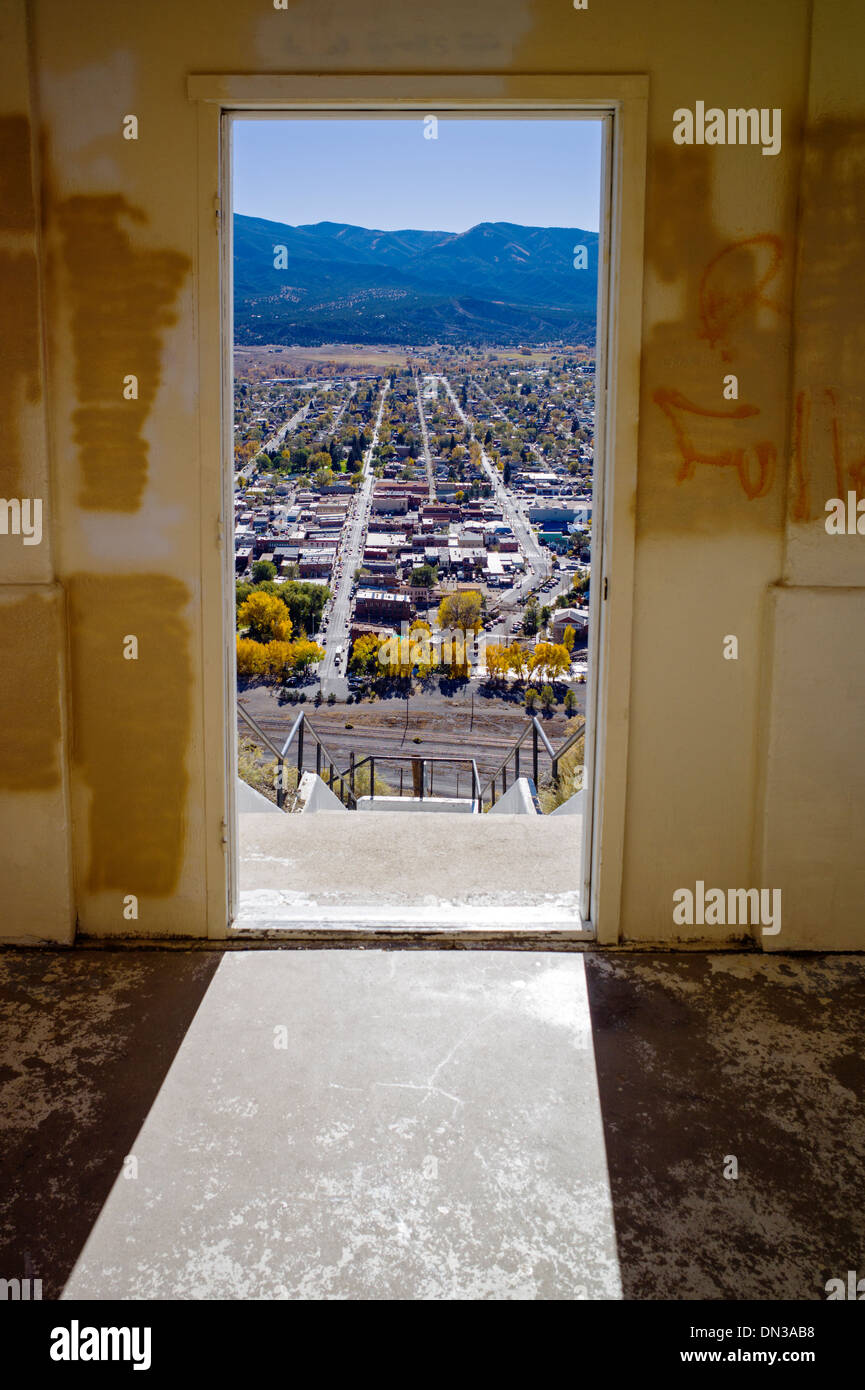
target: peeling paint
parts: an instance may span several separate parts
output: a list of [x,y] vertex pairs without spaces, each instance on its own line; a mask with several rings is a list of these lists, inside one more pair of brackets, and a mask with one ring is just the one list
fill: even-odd
[[[186,814],[189,783],[187,760],[191,726],[192,673],[189,624],[183,615],[190,593],[180,581],[161,574],[114,575],[76,574],[69,580],[73,737],[73,760],[90,792],[88,890],[113,889],[140,896],[166,896],[175,891],[185,851]],[[123,637],[131,632],[138,637],[138,660],[123,659]]]
[[[78,505],[96,511],[136,511],[148,478],[148,445],[143,432],[162,377],[162,330],[177,321],[173,305],[192,264],[188,256],[177,251],[138,246],[129,229],[147,224],[148,215],[119,195],[77,195],[60,202],[55,212],[61,233],[66,292],[70,303],[75,359],[75,381],[78,404],[73,416],[81,479]],[[131,375],[137,379],[137,398],[124,399],[124,383]]]
[[64,645],[58,601],[34,594],[12,602],[0,602],[0,649],[5,670],[0,681],[0,788],[15,791],[45,790],[59,785],[61,724],[59,655]]

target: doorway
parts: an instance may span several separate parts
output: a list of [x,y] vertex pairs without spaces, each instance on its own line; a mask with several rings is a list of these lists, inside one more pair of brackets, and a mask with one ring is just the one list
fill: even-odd
[[[280,862],[272,847],[292,826],[290,912],[273,917],[274,886],[261,914],[249,913],[233,835],[229,897],[236,930],[363,926],[335,891],[306,891],[325,858],[336,876],[374,874],[371,914],[391,929],[543,931],[592,936],[593,879],[596,893],[597,750],[604,651],[602,617],[609,590],[605,494],[609,471],[609,316],[618,109],[467,107],[461,103],[359,110],[294,107],[222,112],[221,222],[222,298],[234,306],[235,370],[223,384],[223,433],[241,452],[232,458],[225,511],[236,544],[226,556],[228,637],[240,626],[241,755],[278,780],[279,814],[261,817],[246,865]],[[334,180],[353,133],[399,174],[408,132],[440,152],[442,135],[474,145],[465,158],[478,167],[477,143],[488,136],[492,186],[502,143],[511,146],[511,184],[521,183],[516,149],[546,151],[575,130],[597,132],[596,230],[570,218],[463,215],[464,226],[410,226],[424,217],[394,217],[395,197],[385,217],[315,216],[315,178],[302,178],[303,158]],[[258,126],[293,131],[294,202],[290,219],[234,211],[235,134]],[[594,277],[594,325],[560,286],[565,240],[570,274]],[[269,691],[256,687],[253,642],[292,663]],[[490,711],[518,705],[517,735],[489,748]],[[501,290],[501,262],[509,256],[517,279],[533,256],[534,294]],[[264,599],[291,593],[288,627],[268,630]],[[285,813],[304,782],[323,803],[323,815]],[[466,865],[488,854],[498,892],[467,880]],[[460,217],[460,183],[453,171],[441,221]],[[413,850],[414,903],[404,893],[406,849]],[[539,848],[543,832],[563,840],[547,864]],[[469,307],[474,322],[460,340],[453,323]],[[487,264],[469,243],[494,240]],[[236,777],[235,751],[225,757],[229,781]],[[300,838],[314,851],[300,866]],[[403,205],[419,197],[401,183]],[[429,166],[417,188],[430,194]],[[370,331],[370,305],[383,331]],[[288,272],[274,291],[273,273]]]

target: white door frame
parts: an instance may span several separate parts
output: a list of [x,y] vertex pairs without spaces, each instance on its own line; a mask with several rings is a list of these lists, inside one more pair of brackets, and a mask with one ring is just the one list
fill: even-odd
[[199,348],[201,518],[202,667],[209,694],[203,712],[207,862],[206,867],[208,935],[219,940],[228,936],[237,900],[236,785],[236,739],[225,736],[235,708],[233,493],[232,447],[231,198],[230,141],[225,138],[226,118],[241,113],[346,115],[461,112],[518,117],[561,111],[605,121],[599,272],[593,530],[593,582],[591,586],[586,761],[587,812],[584,824],[583,926],[603,945],[620,941],[630,694],[640,373],[648,77],[643,75],[405,74],[385,75],[190,75],[187,94],[198,110],[198,238],[195,271],[195,319]]

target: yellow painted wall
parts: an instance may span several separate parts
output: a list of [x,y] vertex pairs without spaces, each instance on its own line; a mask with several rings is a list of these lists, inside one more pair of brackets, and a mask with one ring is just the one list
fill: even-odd
[[[0,363],[4,488],[45,497],[49,524],[43,545],[25,550],[0,536],[3,678],[32,755],[32,784],[0,771],[0,853],[10,866],[27,862],[34,815],[57,862],[56,893],[27,898],[19,870],[1,929],[5,936],[68,939],[76,916],[83,931],[204,934],[218,930],[212,903],[224,828],[205,812],[205,781],[220,777],[220,750],[205,751],[205,701],[220,662],[202,607],[202,543],[212,522],[201,514],[195,285],[197,114],[185,91],[189,72],[646,72],[650,89],[634,639],[622,919],[629,940],[671,938],[671,892],[680,885],[781,886],[792,905],[816,824],[789,812],[791,790],[828,826],[835,812],[819,763],[849,749],[843,793],[850,815],[864,819],[863,736],[855,702],[827,681],[809,698],[806,666],[790,681],[797,605],[776,605],[773,586],[839,588],[820,608],[825,652],[857,640],[854,591],[865,584],[864,540],[825,537],[822,502],[834,493],[841,435],[847,467],[864,457],[862,384],[863,107],[856,57],[864,51],[865,11],[851,0],[593,0],[580,12],[566,0],[442,0],[412,7],[399,0],[292,0],[280,11],[268,0],[153,0],[141,6],[106,0],[4,0],[0,54],[0,269],[6,333]],[[700,100],[711,106],[782,108],[783,151],[672,144],[672,111]],[[852,846],[845,841],[837,865],[822,857],[809,903],[831,889],[836,908],[811,926],[802,919],[771,945],[865,946]],[[20,586],[40,595],[64,639],[53,652],[61,701],[26,701],[51,636],[48,619],[24,621]],[[788,772],[812,724],[821,733],[803,782]],[[742,418],[730,423],[721,378],[736,372]],[[122,378],[134,371],[142,383],[138,402],[122,401]],[[122,661],[124,635],[140,636],[140,662]],[[120,138],[125,113],[139,116],[138,142]],[[739,636],[739,662],[722,660],[724,635]],[[850,658],[843,679],[862,683],[862,659]],[[139,898],[138,920],[123,919],[126,896]]]

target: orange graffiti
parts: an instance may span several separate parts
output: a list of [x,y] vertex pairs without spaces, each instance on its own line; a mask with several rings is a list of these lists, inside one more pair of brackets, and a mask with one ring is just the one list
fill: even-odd
[[704,452],[695,445],[680,416],[686,414],[713,419],[734,421],[753,417],[761,413],[759,407],[743,402],[726,411],[709,409],[692,402],[679,391],[668,388],[658,388],[653,395],[653,400],[663,411],[671,422],[682,461],[676,477],[679,483],[694,477],[697,463],[719,467],[733,467],[748,498],[752,500],[766,495],[773,484],[777,456],[775,447],[770,441],[762,441],[753,446],[756,462],[756,476],[752,476],[752,468],[748,461],[749,448],[731,448],[719,453]]
[[[735,324],[749,307],[767,307],[781,314],[782,306],[764,293],[767,286],[778,274],[783,257],[783,247],[780,237],[774,234],[766,233],[736,241],[725,247],[709,261],[701,278],[698,297],[700,326],[698,335],[709,342],[710,347],[721,346],[723,359],[732,358],[731,335]],[[755,282],[740,289],[730,288],[734,256],[749,247],[766,249],[771,253],[768,266]]]

